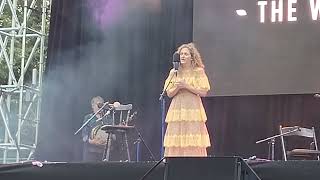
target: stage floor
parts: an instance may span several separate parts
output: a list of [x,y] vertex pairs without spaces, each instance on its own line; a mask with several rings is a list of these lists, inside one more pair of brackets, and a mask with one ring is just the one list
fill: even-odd
[[[0,180],[29,179],[35,180],[40,179],[44,180],[87,179],[85,180],[91,179],[130,180],[138,180],[155,165],[158,162],[110,162],[88,163],[74,163],[54,162],[44,163],[40,164],[29,162],[25,163],[11,164],[4,164],[0,165]],[[250,166],[257,175],[263,180],[296,180],[301,179],[318,180],[320,176],[320,161],[272,161],[274,162],[254,163],[250,165]],[[190,164],[184,162],[183,164],[174,164],[169,168],[169,172],[175,171],[179,173],[179,169],[185,169],[184,175],[190,173],[190,167],[194,168],[194,172],[189,179],[193,179],[192,175],[197,175],[197,180],[217,179],[232,179],[233,173],[229,176],[221,176],[221,170],[215,165],[208,167],[208,163],[194,164],[194,161]],[[162,162],[144,179],[147,180],[163,180],[165,176],[165,171],[167,164]],[[171,173],[167,176],[167,180],[174,180],[179,179],[177,174]],[[210,159],[210,161],[215,161],[215,159]],[[198,171],[202,175],[196,174]],[[221,164],[222,160],[217,163]],[[246,178],[251,180],[253,178]],[[184,177],[183,180],[187,180]],[[223,167],[224,165],[219,166]]]

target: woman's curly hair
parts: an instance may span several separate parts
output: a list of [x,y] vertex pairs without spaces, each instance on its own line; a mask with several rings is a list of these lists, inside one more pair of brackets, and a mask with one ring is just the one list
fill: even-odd
[[205,67],[202,61],[201,55],[200,54],[198,50],[195,46],[194,43],[189,43],[185,44],[182,44],[178,49],[177,51],[180,55],[181,50],[184,48],[185,48],[189,49],[191,56],[191,61],[193,66],[195,67],[199,67],[203,68]]

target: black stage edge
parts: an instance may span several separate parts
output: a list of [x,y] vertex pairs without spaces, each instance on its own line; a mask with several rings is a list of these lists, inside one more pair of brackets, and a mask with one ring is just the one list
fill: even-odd
[[167,180],[193,180],[197,179],[202,180],[210,180],[214,179],[225,180],[259,180],[258,176],[255,173],[240,157],[209,157],[187,158],[182,158],[167,158],[167,161],[165,175],[167,178]]
[[295,160],[290,161],[277,161],[266,163],[251,166],[253,170],[257,173],[260,178],[264,180],[319,180],[320,178],[320,161],[303,160],[297,161],[299,160]]
[[[145,172],[155,164],[155,162],[102,162],[98,163],[44,163],[42,167],[39,167],[31,163],[8,165],[0,165],[0,179],[3,180],[21,180],[25,180],[29,179],[36,180],[99,180],[137,180],[144,175]],[[160,164],[145,180],[163,180],[164,168],[164,164]]]
[[[297,180],[299,179],[318,180],[320,176],[320,161],[282,161],[266,162],[259,164],[253,163],[250,167],[246,167],[247,165],[241,158],[233,157],[215,157],[211,158],[172,158],[166,159],[166,163],[160,163],[144,180],[191,180],[195,179],[200,180],[214,179],[225,180],[249,180],[258,179],[254,173],[256,173],[263,180]],[[42,179],[51,180],[90,179],[134,180],[138,180],[157,163],[155,162],[112,162],[90,163],[45,163],[41,167],[27,163],[4,165],[0,165],[0,180],[13,179],[31,179],[35,180]]]

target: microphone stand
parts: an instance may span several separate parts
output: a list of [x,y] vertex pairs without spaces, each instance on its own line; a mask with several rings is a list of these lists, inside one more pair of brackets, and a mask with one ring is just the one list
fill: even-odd
[[146,144],[140,132],[136,127],[135,125],[134,128],[136,132],[137,133],[139,138],[138,142],[136,143],[140,143],[139,140],[141,140],[141,141],[147,149],[149,153],[150,154],[153,161],[156,161],[155,157],[152,152],[148,145]]
[[109,102],[105,102],[101,108],[99,108],[97,112],[95,112],[84,124],[83,122],[82,126],[73,134],[76,135],[91,121],[98,113],[100,113],[101,110],[105,108],[104,107],[108,104],[109,104]]
[[[164,138],[165,124],[165,97],[164,95],[168,87],[172,80],[174,76],[175,75],[172,75],[169,81],[169,82],[166,87],[165,87],[160,95],[160,96],[159,100],[161,104],[160,109],[161,107],[161,120],[162,124],[161,129],[161,146],[160,153],[162,159],[164,156],[164,147],[163,142]],[[176,69],[175,71],[177,71]],[[176,75],[176,72],[175,73]]]
[[[156,161],[156,159],[154,155],[149,147],[145,142],[140,132],[136,126],[134,124],[133,126],[138,136],[138,139],[133,143],[137,146],[136,148],[137,162],[139,161],[140,147],[140,143],[142,142],[147,149],[153,161]],[[129,121],[127,122],[131,122],[133,120],[137,113],[137,111],[136,111],[129,117]],[[125,126],[127,125],[125,124],[124,124]]]
[[[164,138],[165,119],[165,97],[164,95],[170,83],[172,83],[172,80],[174,76],[177,76],[178,65],[177,67],[174,63],[174,75],[171,76],[169,80],[169,82],[163,90],[161,94],[160,95],[159,101],[161,102],[161,113],[162,125],[161,148],[160,153],[161,151],[161,159],[147,172],[140,178],[140,180],[144,180],[161,162],[164,162],[166,165],[166,161],[165,159],[163,150],[164,150],[163,142]],[[165,164],[164,180],[168,179],[167,178],[167,175],[166,170],[167,172],[167,167]],[[175,52],[174,57],[176,54]],[[175,57],[174,58],[175,60]]]
[[[260,140],[255,143],[257,144],[267,141],[271,140],[270,141],[269,143],[268,141],[269,145],[269,155],[268,155],[270,160],[274,160],[275,139],[279,137],[286,136],[284,135],[290,134],[297,131],[300,131],[300,129],[298,126],[297,128],[293,130],[289,130],[289,131],[284,133],[272,136],[265,139]],[[270,154],[271,154],[271,158],[270,159]],[[271,144],[271,148],[270,146]],[[271,153],[270,152],[271,150]]]
[[[162,157],[153,167],[149,169],[150,170],[146,172],[139,180],[143,180],[157,167],[160,163],[164,161],[165,163],[164,159],[165,161],[165,157]],[[164,173],[164,179],[166,179],[166,173]],[[165,167],[165,171],[166,169],[168,167]]]

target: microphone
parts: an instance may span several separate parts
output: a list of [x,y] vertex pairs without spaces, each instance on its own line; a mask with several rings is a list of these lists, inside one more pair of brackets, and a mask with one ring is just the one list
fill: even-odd
[[136,111],[129,117],[129,121],[132,121],[135,116],[137,115],[137,111]]
[[98,103],[97,106],[98,108],[102,108],[103,104],[104,103]]
[[248,160],[254,160],[258,158],[254,155],[254,156],[249,157]]
[[[106,103],[97,103],[97,107],[99,108],[103,108],[102,107],[109,104],[109,102],[104,102]],[[106,108],[105,106],[104,108]]]
[[102,102],[97,103],[97,106],[100,110],[99,114],[104,115],[106,112],[109,106],[110,106],[108,100],[107,102],[101,103]]
[[128,123],[132,121],[137,114],[137,111],[136,111],[130,115],[127,122],[125,121],[127,120],[123,120],[121,124],[123,125],[127,125]]
[[299,126],[295,126],[297,130],[297,131],[301,131],[301,128]]
[[111,107],[106,113],[106,115],[110,115],[111,111],[112,111],[116,108],[115,107]]
[[180,54],[177,52],[176,51],[173,55],[173,67],[175,72],[177,72],[180,65]]
[[120,106],[121,104],[119,102],[115,102],[111,105],[111,109],[110,107],[106,113],[106,115],[109,115],[111,112],[112,111],[116,108]]

